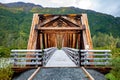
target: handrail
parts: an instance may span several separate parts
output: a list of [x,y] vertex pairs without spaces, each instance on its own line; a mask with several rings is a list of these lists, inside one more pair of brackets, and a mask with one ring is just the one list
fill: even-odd
[[12,53],[15,52],[13,53],[18,52],[42,52],[42,50],[29,50],[25,49],[27,50],[24,49],[22,50],[11,50]]
[[56,47],[52,47],[52,48],[45,49],[44,51],[43,62],[43,66],[45,66],[53,54],[57,49]]
[[111,50],[79,50],[82,52],[111,52]]
[[[110,50],[80,50],[81,54],[81,62],[82,60],[81,65],[87,66],[88,65],[109,65],[110,64],[109,60],[111,60],[110,56],[111,56],[110,52],[112,51]],[[91,55],[91,53],[92,53],[92,54]]]
[[50,47],[52,48],[49,48],[41,50],[28,50],[22,49],[24,50],[11,50],[12,55],[11,53],[11,55],[12,59],[11,57],[12,63],[13,65],[17,67],[22,66],[27,66],[25,65],[29,66],[33,65],[36,66],[41,65],[39,66],[44,66],[48,61],[56,49],[55,47]]
[[109,65],[110,64],[109,60],[111,60],[110,56],[111,56],[110,52],[112,51],[110,50],[82,50],[76,49],[65,47],[63,47],[63,49],[75,64],[78,62],[79,62],[79,66],[95,65]]
[[80,63],[78,62],[80,62],[79,55],[79,51],[80,50],[71,48],[65,47],[61,48],[63,49],[71,60],[72,60],[78,67]]

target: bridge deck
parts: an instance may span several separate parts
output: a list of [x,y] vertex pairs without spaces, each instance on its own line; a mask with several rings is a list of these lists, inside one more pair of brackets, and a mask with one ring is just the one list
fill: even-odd
[[63,50],[56,50],[55,52],[50,59],[46,65],[46,67],[76,67],[75,63],[73,62],[72,61],[66,54]]

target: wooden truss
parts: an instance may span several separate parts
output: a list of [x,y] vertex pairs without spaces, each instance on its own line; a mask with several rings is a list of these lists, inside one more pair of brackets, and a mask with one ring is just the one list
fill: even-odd
[[90,32],[89,26],[88,23],[87,15],[85,14],[75,15],[77,14],[61,15],[47,15],[49,14],[42,15],[38,14],[34,14],[33,16],[32,25],[31,27],[29,39],[27,49],[43,49],[51,47],[56,47],[58,48],[67,47],[79,49],[83,49],[87,48],[91,49],[93,48],[92,43]]

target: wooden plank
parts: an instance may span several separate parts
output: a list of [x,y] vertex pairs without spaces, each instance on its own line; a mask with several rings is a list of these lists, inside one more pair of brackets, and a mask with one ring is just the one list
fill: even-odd
[[36,45],[37,37],[37,31],[35,30],[35,26],[38,24],[39,20],[38,14],[34,14],[33,17],[31,28],[29,38],[27,49],[36,49]]
[[46,30],[41,32],[44,32],[42,33],[53,34],[67,34],[68,33],[69,34],[76,33],[76,34],[80,32],[81,31],[69,31],[65,30],[67,31],[64,31],[60,30],[62,31],[57,31]]
[[81,31],[80,34],[80,49],[85,49],[84,41],[83,36],[83,31]]
[[70,47],[70,34],[68,34],[67,38],[68,36],[68,38],[67,45],[68,43],[67,47]]
[[70,46],[72,49],[73,38],[72,34],[70,34]]
[[[88,23],[87,14],[82,14],[81,20],[82,22],[82,26],[85,27],[85,30],[83,30],[83,37],[84,47],[87,49],[93,49],[93,46],[91,36],[89,27]],[[93,58],[95,56],[91,56],[88,58]],[[92,52],[88,54],[94,54]],[[90,60],[90,62],[93,62],[93,60]]]
[[64,36],[63,47],[67,47],[67,34],[64,34]]
[[62,27],[55,27],[49,26],[51,27],[39,27],[35,29],[40,30],[61,30],[59,31],[66,30],[74,30],[72,31],[77,30],[84,30],[84,28],[82,27],[64,27],[66,26]]
[[75,48],[76,40],[76,34],[73,34],[73,43],[72,48]]
[[40,42],[39,46],[40,44],[40,49],[44,48],[43,47],[42,44],[43,46],[42,39],[42,34],[40,32],[39,36],[40,34]]
[[42,45],[43,47],[41,48],[45,49],[45,42],[44,33],[42,33]]
[[41,49],[40,46],[40,35],[41,34],[37,33],[38,35],[37,36],[37,40],[36,49]]
[[33,80],[33,79],[40,69],[40,67],[38,67],[35,71],[28,79],[29,80]]
[[44,41],[45,39],[45,48],[47,48],[47,34],[44,34],[44,39],[45,37]]
[[87,14],[82,14],[82,18],[81,16],[82,20],[82,25],[86,27],[84,28],[86,28],[84,32],[83,31],[84,37],[86,35],[87,46],[88,45],[89,45],[89,49],[93,49],[92,41],[90,31],[88,23]]
[[80,44],[81,36],[79,32],[77,39],[78,39],[78,40],[77,44],[78,42],[77,46],[78,44],[78,49],[80,49],[81,42]]
[[47,45],[49,49],[50,45],[50,34],[48,34],[48,45]]

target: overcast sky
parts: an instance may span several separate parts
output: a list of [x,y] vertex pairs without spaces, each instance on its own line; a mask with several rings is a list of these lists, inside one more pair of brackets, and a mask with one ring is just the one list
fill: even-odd
[[5,3],[16,2],[20,1],[24,2],[28,2],[38,4],[43,6],[44,7],[67,7],[72,6],[84,9],[88,9],[95,10],[95,11],[109,14],[116,16],[119,16],[120,18],[120,0],[0,0],[0,2]]

